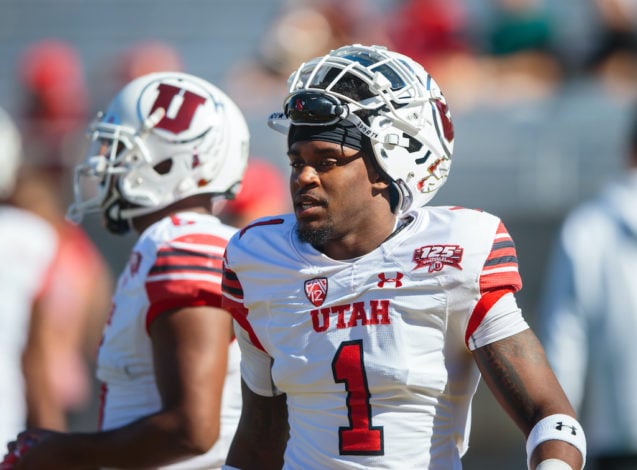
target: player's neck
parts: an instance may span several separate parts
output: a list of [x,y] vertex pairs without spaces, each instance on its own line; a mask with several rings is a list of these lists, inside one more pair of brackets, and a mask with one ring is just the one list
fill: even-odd
[[398,234],[414,220],[414,216],[406,216],[408,217],[401,218],[397,218],[394,230],[383,242],[384,243]]
[[374,250],[391,237],[399,225],[395,215],[392,214],[382,221],[378,220],[372,225],[368,224],[360,229],[352,231],[340,237],[329,241],[322,246],[317,248],[332,259],[343,260],[354,259],[366,255]]
[[196,194],[189,197],[179,200],[168,206],[157,210],[148,214],[142,215],[131,219],[131,223],[134,229],[137,233],[141,233],[151,225],[165,217],[176,214],[180,212],[196,212],[206,214],[212,214],[211,194]]

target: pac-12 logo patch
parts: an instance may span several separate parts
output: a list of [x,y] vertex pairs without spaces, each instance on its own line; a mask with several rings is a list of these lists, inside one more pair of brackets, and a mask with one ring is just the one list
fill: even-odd
[[451,266],[456,268],[462,270],[461,264],[463,253],[463,249],[458,245],[429,245],[418,248],[414,252],[413,260],[416,264],[415,269],[419,269],[427,266],[430,273],[436,271],[441,271],[444,266]]
[[305,281],[304,285],[305,293],[307,297],[314,306],[318,307],[323,304],[326,297],[328,286],[326,278],[322,277]]

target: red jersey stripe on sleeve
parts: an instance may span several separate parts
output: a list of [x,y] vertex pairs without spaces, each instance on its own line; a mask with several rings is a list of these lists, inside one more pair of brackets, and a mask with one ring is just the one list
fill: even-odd
[[514,242],[507,230],[501,221],[496,232],[491,250],[484,264],[480,278],[480,292],[483,293],[493,290],[498,290],[504,288],[511,289],[514,293],[522,288],[522,281],[518,269],[518,260]]
[[155,275],[166,274],[185,273],[189,272],[196,273],[212,273],[221,274],[222,264],[222,256],[208,253],[196,252],[179,249],[170,246],[160,248],[157,253],[157,258],[154,264],[149,271],[149,280]]
[[146,315],[146,328],[147,330],[154,319],[163,312],[170,310],[181,308],[202,306],[221,307],[221,300],[220,283],[212,281],[206,278],[196,279],[191,276],[180,280],[172,279],[167,279],[159,281],[147,282],[145,286],[150,303],[148,311]]
[[191,233],[176,238],[172,241],[177,244],[185,244],[200,245],[207,250],[210,250],[211,247],[217,247],[223,250],[227,243],[226,239],[221,237],[210,234],[196,233]]
[[214,235],[198,233],[190,233],[174,239],[167,244],[160,247],[157,252],[155,261],[148,273],[145,286],[150,305],[146,314],[146,325],[147,329],[155,318],[164,311],[181,308],[201,306],[219,307],[221,303],[221,277],[223,252],[228,240]]
[[513,291],[510,289],[502,289],[500,290],[492,291],[487,293],[481,297],[470,316],[467,328],[465,334],[465,343],[468,347],[468,342],[470,338],[477,329],[482,321],[484,319],[491,308],[498,300],[508,293]]
[[215,273],[220,276],[221,272],[223,256],[227,240],[214,235],[198,233],[192,233],[175,238],[166,245],[159,248],[155,262],[149,273],[149,277],[156,274],[194,272],[203,273],[201,272]]
[[249,322],[248,317],[249,310],[240,302],[244,299],[242,286],[235,272],[228,268],[224,262],[223,268],[222,291],[223,295],[222,300],[222,307],[231,313],[234,320],[238,323],[241,328],[247,332],[253,345],[262,351],[266,352]]
[[273,219],[263,220],[250,224],[246,226],[240,231],[239,238],[243,237],[246,231],[252,228],[261,226],[274,225],[278,225],[283,223],[285,219],[279,218],[275,218]]
[[243,292],[242,287],[240,283],[236,274],[231,270],[224,265],[223,269],[222,284],[222,293],[233,298],[241,300],[243,299]]
[[230,312],[234,319],[248,334],[253,345],[262,351],[266,352],[264,348],[260,342],[248,320],[248,309],[241,303],[224,296],[222,300],[222,308],[223,308]]

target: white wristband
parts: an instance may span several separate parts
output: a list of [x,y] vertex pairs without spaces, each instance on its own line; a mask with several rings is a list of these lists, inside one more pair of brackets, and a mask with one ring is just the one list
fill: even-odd
[[559,440],[567,442],[574,446],[580,451],[583,460],[582,467],[583,469],[586,459],[586,441],[583,429],[577,420],[570,416],[563,414],[555,414],[543,418],[535,424],[530,433],[526,442],[527,464],[529,469],[531,456],[536,447],[547,440]]
[[543,461],[537,466],[535,470],[573,470],[571,466],[565,462],[561,460],[557,459],[548,459]]

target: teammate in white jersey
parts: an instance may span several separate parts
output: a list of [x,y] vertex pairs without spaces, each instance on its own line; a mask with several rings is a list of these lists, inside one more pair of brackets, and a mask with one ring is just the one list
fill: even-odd
[[222,224],[212,213],[212,197],[231,198],[239,190],[249,151],[249,132],[241,112],[221,90],[201,79],[184,73],[156,73],[137,78],[124,87],[88,130],[94,144],[83,163],[76,168],[75,199],[68,216],[77,222],[87,212],[101,212],[111,233],[125,233],[130,227],[140,234],[118,283],[98,354],[97,377],[103,382],[100,431],[89,433],[53,433],[42,430],[22,433],[12,447],[19,454],[18,469],[129,468],[213,469],[222,466],[240,414],[239,350],[233,335],[231,315],[220,308],[222,257],[227,241],[236,229]]
[[577,206],[567,215],[554,242],[545,278],[543,296],[538,317],[539,333],[549,360],[574,407],[582,415],[582,423],[589,439],[590,468],[602,470],[632,470],[637,468],[637,353],[634,335],[637,323],[637,109],[635,107],[626,134],[626,169],[614,180],[608,182],[599,194]]
[[529,469],[581,469],[585,460],[585,438],[576,416],[545,358],[541,345],[526,324],[513,295],[521,286],[514,244],[501,220],[487,213],[458,207],[424,207],[444,182],[450,169],[454,132],[446,101],[430,75],[411,59],[382,47],[346,46],[302,65],[291,75],[283,112],[270,116],[270,126],[287,134],[293,214],[259,219],[236,234],[228,244],[224,265],[224,304],[233,314],[242,352],[243,410],[225,468],[306,470],[315,469],[461,469],[461,457],[467,451],[471,404],[481,372],[492,392],[526,437]]
[[58,238],[52,226],[45,220],[15,206],[11,200],[15,187],[16,176],[20,167],[22,140],[19,131],[7,112],[0,108],[0,231],[0,377],[0,446],[4,447],[26,424],[55,426],[63,415],[62,409],[57,406],[49,382],[43,373],[45,348],[42,339],[42,296],[48,289],[51,269],[57,248]]

